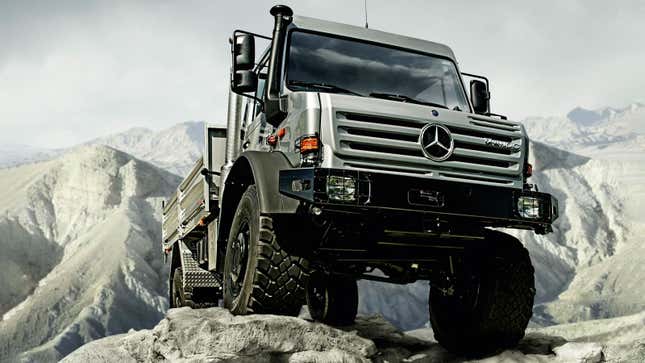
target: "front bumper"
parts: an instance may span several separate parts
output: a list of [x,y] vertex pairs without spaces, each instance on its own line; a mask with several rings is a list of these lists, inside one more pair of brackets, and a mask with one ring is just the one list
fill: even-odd
[[[552,223],[558,216],[558,201],[550,194],[503,187],[435,180],[418,177],[340,169],[312,168],[280,170],[280,194],[297,199],[310,206],[338,212],[355,212],[359,213],[372,211],[422,214],[426,217],[449,221],[453,224],[487,227],[500,227],[526,229],[531,229],[540,234],[550,232]],[[328,176],[352,177],[355,181],[355,199],[346,201],[333,200],[328,193],[327,184]],[[532,197],[538,201],[539,212],[537,218],[523,218],[519,212],[518,205],[520,197]]]

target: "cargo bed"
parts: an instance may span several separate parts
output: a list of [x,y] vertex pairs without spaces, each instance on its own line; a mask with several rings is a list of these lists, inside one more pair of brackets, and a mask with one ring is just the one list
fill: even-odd
[[189,239],[194,230],[204,226],[204,220],[218,218],[217,214],[219,210],[219,173],[223,164],[225,147],[226,129],[218,126],[205,125],[205,148],[203,156],[196,161],[192,169],[163,206],[162,221],[162,240],[163,248],[167,249],[179,240]]

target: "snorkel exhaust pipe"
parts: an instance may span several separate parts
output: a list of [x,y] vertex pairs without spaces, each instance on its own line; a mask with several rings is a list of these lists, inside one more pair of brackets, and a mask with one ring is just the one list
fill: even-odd
[[291,23],[293,12],[288,6],[282,5],[277,5],[271,8],[270,13],[274,17],[275,21],[272,37],[271,52],[269,63],[269,72],[267,82],[268,83],[265,102],[265,110],[267,122],[275,126],[286,117],[286,113],[281,109],[280,100],[280,92],[281,68],[283,61],[283,53],[287,27]]
[[276,101],[279,99],[280,83],[280,73],[282,61],[282,52],[284,45],[286,28],[292,19],[293,13],[292,9],[284,5],[277,5],[271,8],[270,13],[275,18],[274,28],[272,37],[271,54],[269,66],[270,70],[271,70],[268,76],[268,88],[267,93],[269,101]]

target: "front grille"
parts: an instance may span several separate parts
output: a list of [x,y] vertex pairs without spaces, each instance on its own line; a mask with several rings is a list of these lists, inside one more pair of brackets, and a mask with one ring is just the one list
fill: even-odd
[[[468,124],[440,121],[433,121],[443,125],[449,129],[454,139],[454,152],[447,160],[440,162],[432,161],[424,156],[419,143],[421,128],[431,121],[367,115],[351,112],[336,111],[335,116],[335,123],[337,142],[337,153],[341,154],[349,167],[354,167],[363,169],[397,171],[416,174],[424,174],[498,184],[511,184],[521,179],[524,143],[521,127],[517,124],[501,120],[500,121],[471,116]],[[515,151],[499,148],[486,143],[486,139],[507,143],[520,144],[520,151]]]

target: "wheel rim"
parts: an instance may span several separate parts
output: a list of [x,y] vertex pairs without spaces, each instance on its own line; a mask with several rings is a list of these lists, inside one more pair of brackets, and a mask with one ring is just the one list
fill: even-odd
[[230,273],[228,277],[230,284],[230,291],[233,299],[237,298],[240,294],[243,285],[248,257],[248,243],[250,239],[250,228],[248,222],[244,221],[241,225],[238,233],[236,237],[232,242],[231,247],[231,251],[232,264]]
[[325,286],[321,283],[317,283],[314,281],[310,281],[307,291],[308,302],[308,306],[310,310],[310,314],[312,318],[316,319],[320,319],[324,318],[326,304],[327,302],[327,290]]

